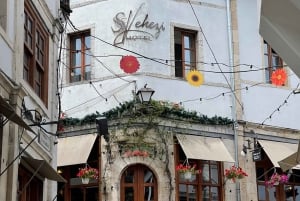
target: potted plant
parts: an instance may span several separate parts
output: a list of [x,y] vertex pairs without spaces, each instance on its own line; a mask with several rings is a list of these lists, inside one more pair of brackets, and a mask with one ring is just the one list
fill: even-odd
[[265,186],[270,188],[277,185],[281,183],[284,184],[286,184],[288,181],[288,176],[285,174],[279,174],[275,172],[276,173],[273,173],[269,180],[265,181]]
[[192,166],[188,164],[180,164],[176,166],[176,171],[180,173],[181,174],[183,174],[185,179],[191,179],[191,178],[193,174],[196,174],[201,173],[199,172],[201,171],[196,169],[196,164],[195,164]]
[[237,179],[241,179],[247,176],[248,176],[246,172],[241,169],[243,168],[237,167],[233,165],[229,169],[225,169],[225,176],[227,180],[231,180],[233,182],[237,181],[235,180]]
[[82,179],[82,183],[84,184],[88,184],[90,179],[98,179],[99,173],[99,171],[97,169],[89,167],[84,167],[86,168],[79,168],[79,170],[77,174],[77,177],[80,177]]

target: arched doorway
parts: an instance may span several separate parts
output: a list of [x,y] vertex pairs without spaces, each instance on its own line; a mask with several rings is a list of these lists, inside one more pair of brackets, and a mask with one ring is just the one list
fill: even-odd
[[123,174],[121,178],[121,201],[157,201],[157,182],[156,178],[154,174],[147,166],[141,164],[138,164],[130,166],[123,172]]

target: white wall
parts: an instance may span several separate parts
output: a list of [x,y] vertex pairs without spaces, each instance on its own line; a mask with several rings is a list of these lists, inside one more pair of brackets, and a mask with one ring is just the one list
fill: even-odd
[[[192,4],[204,34],[199,34],[198,41],[198,51],[197,60],[208,64],[198,64],[198,69],[202,70],[205,82],[201,87],[190,86],[185,79],[174,78],[174,68],[146,59],[138,58],[141,67],[135,74],[123,78],[131,81],[136,80],[137,85],[131,84],[127,86],[125,81],[115,76],[114,74],[125,76],[119,65],[121,57],[99,57],[93,60],[93,83],[101,94],[109,99],[102,99],[88,82],[68,83],[64,78],[62,95],[63,109],[69,117],[76,117],[81,118],[86,115],[97,111],[101,113],[116,106],[121,102],[133,99],[132,90],[141,88],[146,84],[155,90],[154,99],[182,103],[187,110],[195,110],[200,114],[211,116],[216,115],[231,118],[232,96],[227,82],[230,83],[230,74],[213,73],[208,71],[220,72],[220,68],[224,73],[232,70],[227,66],[229,61],[226,4],[225,0],[217,0],[213,1],[203,1],[198,4]],[[148,20],[164,24],[166,28],[155,41],[128,41],[118,46],[134,51],[151,58],[160,58],[164,60],[174,59],[173,50],[173,27],[178,26],[185,28],[189,28],[199,31],[201,30],[190,5],[185,1],[164,0],[143,1],[133,0],[123,1],[119,0],[101,1],[78,1],[73,1],[73,11],[70,17],[74,25],[80,29],[92,28],[92,34],[107,42],[112,43],[115,36],[111,29],[115,27],[113,19],[117,12],[124,12],[127,18],[130,10],[134,12],[144,1],[145,5],[140,15],[149,14]],[[242,73],[240,75],[242,85],[241,96],[238,101],[243,105],[243,120],[260,124],[282,103],[291,90],[297,86],[299,79],[293,75],[289,75],[288,86],[282,87],[275,87],[269,84],[265,84],[265,77],[263,69],[258,71]],[[251,64],[255,67],[260,68],[264,66],[263,57],[262,40],[258,31],[259,14],[259,1],[248,1],[238,0],[237,4],[238,30],[238,53],[240,64]],[[296,120],[298,115],[294,111],[298,110],[297,101],[298,97],[290,97],[289,104],[269,121],[265,121],[265,124],[290,128],[300,128]],[[104,43],[97,39],[93,39],[92,46],[93,55],[133,55],[133,54]],[[249,66],[240,66],[240,70],[250,70]],[[217,61],[226,65],[209,65]],[[64,66],[63,77],[69,76]],[[69,27],[68,31],[73,33],[74,29]],[[114,91],[126,85],[121,91]],[[110,71],[103,67],[100,60]],[[242,89],[248,85],[248,90]],[[64,62],[68,65],[68,59]],[[94,98],[94,101],[86,102]]]

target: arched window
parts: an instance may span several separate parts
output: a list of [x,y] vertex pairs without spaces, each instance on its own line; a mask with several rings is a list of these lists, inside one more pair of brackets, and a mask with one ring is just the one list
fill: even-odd
[[152,171],[147,167],[146,166],[141,164],[137,164],[129,167],[123,172],[121,180],[121,201],[157,201],[157,183],[156,178]]

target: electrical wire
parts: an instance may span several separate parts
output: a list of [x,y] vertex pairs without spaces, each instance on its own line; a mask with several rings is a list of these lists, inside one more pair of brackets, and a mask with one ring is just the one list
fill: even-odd
[[204,39],[214,59],[217,64],[218,67],[224,78],[227,83],[227,84],[230,89],[232,94],[234,95],[235,99],[239,104],[243,111],[243,106],[242,104],[235,93],[234,92],[231,85],[230,84],[227,78],[223,72],[219,64],[218,63],[217,59],[212,49],[202,28],[198,18],[192,5],[190,1],[191,0],[187,0],[192,10],[197,22],[200,29],[202,33]]

